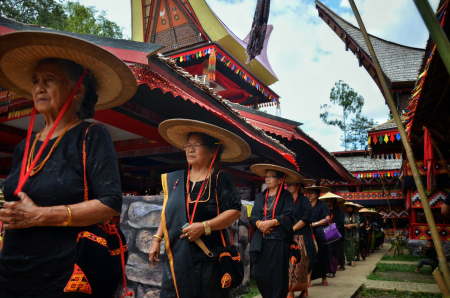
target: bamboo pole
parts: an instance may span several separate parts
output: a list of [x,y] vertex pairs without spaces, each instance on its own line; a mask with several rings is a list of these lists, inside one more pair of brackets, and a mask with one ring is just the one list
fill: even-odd
[[447,287],[446,288],[446,284],[439,268],[436,268],[433,272],[432,274],[435,279],[440,290],[443,296],[443,298],[448,298],[450,297],[450,293]]
[[444,279],[447,286],[450,290],[449,268],[444,253],[435,222],[429,203],[427,195],[425,191],[412,149],[407,137],[404,127],[394,102],[392,95],[390,91],[373,47],[360,15],[353,0],[348,0],[351,6],[359,25],[367,46],[369,49],[371,57],[380,81],[392,114],[393,114],[404,147],[409,161],[415,182],[423,207],[426,218],[437,253],[440,264],[444,275]]
[[438,51],[448,72],[450,73],[450,43],[446,35],[430,5],[428,0],[413,0],[426,25],[430,33],[431,37],[436,45]]

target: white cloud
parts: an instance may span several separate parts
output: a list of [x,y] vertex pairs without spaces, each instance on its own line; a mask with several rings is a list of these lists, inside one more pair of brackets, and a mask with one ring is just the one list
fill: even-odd
[[[328,150],[333,151],[343,150],[340,146],[340,129],[326,126],[319,117],[321,104],[329,103],[329,94],[336,81],[343,80],[365,98],[364,115],[380,123],[387,121],[389,110],[380,91],[364,68],[359,68],[357,60],[350,51],[346,53],[343,43],[336,35],[319,17],[313,0],[272,0],[269,23],[275,26],[269,43],[268,54],[272,66],[280,81],[270,87],[281,96],[282,117],[305,123],[301,128]],[[409,0],[357,0],[356,3],[369,32],[384,39],[410,46],[423,48],[428,37],[428,33],[413,2]],[[249,32],[257,0],[236,1],[214,0],[206,0],[212,9],[231,30],[240,38],[244,38]],[[95,5],[98,9],[107,11],[109,18],[125,28],[130,28],[130,1],[104,0],[96,0]],[[356,20],[346,0],[324,0],[323,3],[331,8],[348,21],[356,25]],[[275,115],[275,107],[262,108]],[[432,5],[435,10],[439,0],[431,0]],[[87,0],[80,1],[87,6],[92,3]],[[335,108],[332,113],[339,114],[339,109]]]

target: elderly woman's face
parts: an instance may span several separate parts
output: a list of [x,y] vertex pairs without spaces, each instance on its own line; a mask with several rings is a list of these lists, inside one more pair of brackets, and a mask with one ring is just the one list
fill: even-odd
[[[32,95],[35,106],[38,112],[44,113],[44,116],[49,115],[57,115],[64,105],[70,94],[74,86],[73,85],[64,71],[60,66],[60,65],[54,62],[45,62],[38,65],[32,78],[33,82]],[[75,111],[77,105],[78,99],[74,99],[71,108],[76,107],[72,110]],[[79,90],[80,92],[85,87],[82,85]]]
[[348,212],[352,212],[353,210],[353,206],[347,206],[347,208],[346,208]]
[[186,145],[190,145],[190,148],[186,150],[186,154],[187,160],[189,164],[202,167],[202,166],[207,165],[209,166],[209,164],[214,156],[214,151],[207,147],[202,144],[202,137],[198,134],[192,134],[189,138]]
[[308,191],[307,195],[310,200],[314,200],[318,199],[319,195],[315,190],[308,190]]
[[296,195],[297,191],[297,184],[288,184],[290,183],[286,184],[286,188],[292,195]]
[[265,177],[265,181],[267,188],[276,188],[281,184],[282,180],[282,178],[278,178],[277,176],[277,172],[273,170],[267,170],[266,173]]

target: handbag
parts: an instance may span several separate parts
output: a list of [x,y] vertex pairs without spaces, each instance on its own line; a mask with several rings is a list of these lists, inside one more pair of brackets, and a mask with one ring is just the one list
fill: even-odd
[[330,224],[330,223],[327,219],[326,221],[328,222],[328,226],[322,229],[325,235],[325,240],[326,244],[328,244],[338,240],[342,238],[342,236],[339,232],[337,228],[335,223]]
[[[125,273],[125,266],[128,255],[125,236],[120,229],[120,217],[113,217],[109,221],[82,228],[77,237],[77,247],[76,260],[74,266],[74,270],[63,292],[76,292],[90,294],[94,297],[112,297],[121,279],[122,279],[122,286],[120,296],[125,288],[124,296],[133,296],[133,291],[128,291]],[[88,201],[88,192],[86,170],[86,137],[90,127],[97,124],[92,124],[87,128],[83,145],[84,194],[84,201]]]
[[[231,226],[230,231],[230,245],[231,246],[227,247],[222,230],[220,231],[223,244],[223,248],[219,256],[219,275],[220,283],[222,288],[234,288],[238,287],[242,283],[244,276],[244,268],[242,260],[240,255],[236,247],[233,243],[233,230]],[[217,194],[217,185],[218,177],[221,171],[219,171],[216,178],[216,193],[217,211],[218,215],[220,214],[218,201]]]

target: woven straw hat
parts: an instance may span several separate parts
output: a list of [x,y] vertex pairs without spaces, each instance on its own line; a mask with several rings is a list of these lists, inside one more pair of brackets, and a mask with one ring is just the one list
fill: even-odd
[[96,92],[98,96],[98,102],[95,106],[96,110],[108,109],[119,105],[130,99],[135,93],[137,89],[137,84],[133,73],[125,63],[114,55],[98,46],[84,40],[60,34],[44,32],[28,32],[24,31],[5,34],[0,36],[0,85],[26,98],[32,99],[31,91],[33,85],[32,76],[36,67],[40,61],[50,58],[58,58],[70,60],[77,63],[90,70],[98,81]]
[[199,121],[187,119],[172,119],[161,122],[158,129],[160,134],[167,142],[180,149],[186,144],[190,133],[203,133],[213,137],[221,141],[223,152],[220,160],[226,162],[238,162],[246,159],[251,155],[251,150],[248,144],[243,139],[231,132],[214,125]]
[[301,182],[305,185],[315,185],[316,183],[317,182],[313,179],[303,179],[303,182]]
[[358,208],[364,208],[364,206],[357,204],[356,204],[352,202],[347,202],[343,205],[348,206],[352,206]]
[[366,208],[363,208],[358,211],[361,213],[372,213],[372,211]]
[[287,168],[275,165],[269,164],[255,164],[250,167],[250,170],[257,175],[261,177],[265,177],[267,170],[273,170],[285,173],[286,174],[285,183],[302,183],[303,179],[303,176],[298,173],[297,172]]
[[314,186],[308,186],[304,188],[305,192],[308,192],[308,190],[320,190],[321,194],[323,192],[329,192],[331,191],[330,188],[323,186],[318,186],[312,185]]
[[343,197],[337,195],[330,192],[329,192],[324,195],[318,198],[321,200],[328,199],[328,198],[332,198],[336,199],[336,202],[346,201],[345,200]]

